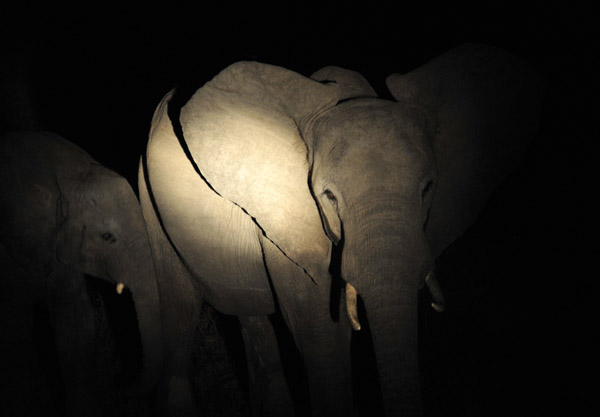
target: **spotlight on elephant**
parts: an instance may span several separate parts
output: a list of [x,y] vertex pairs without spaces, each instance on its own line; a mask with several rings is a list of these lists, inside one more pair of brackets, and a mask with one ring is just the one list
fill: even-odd
[[139,388],[140,393],[148,393],[156,381],[162,356],[158,300],[155,271],[145,223],[136,195],[124,178],[99,164],[80,148],[60,137],[48,132],[18,131],[5,134],[0,139],[0,250],[2,273],[0,298],[2,350],[1,369],[3,383],[0,408],[10,415],[46,415],[42,405],[37,404],[31,375],[34,371],[33,324],[33,307],[40,299],[46,303],[50,313],[69,415],[95,415],[100,412],[94,390],[94,313],[85,284],[84,273],[112,282],[118,292],[130,289],[134,300],[143,348],[143,373]]
[[[536,130],[540,90],[535,74],[522,61],[499,49],[470,43],[454,49],[407,74],[392,74],[385,81],[395,101],[381,99],[361,74],[337,67],[324,67],[309,78],[280,67],[254,62],[235,62],[187,98],[177,91],[167,94],[155,111],[144,163],[140,170],[140,198],[158,256],[178,265],[178,276],[158,274],[168,292],[163,298],[163,323],[173,328],[166,335],[167,352],[165,381],[169,410],[189,409],[185,372],[189,359],[189,334],[195,323],[183,323],[200,295],[221,312],[239,315],[248,359],[254,410],[280,416],[292,409],[272,328],[266,317],[279,308],[304,360],[313,415],[349,415],[353,412],[350,349],[351,328],[360,329],[355,299],[362,298],[370,326],[386,416],[421,414],[417,336],[418,291],[427,284],[435,310],[444,310],[444,299],[434,274],[436,257],[470,226],[493,190],[518,163]],[[341,276],[344,281],[347,312],[334,322],[330,306],[332,245],[341,245]]]

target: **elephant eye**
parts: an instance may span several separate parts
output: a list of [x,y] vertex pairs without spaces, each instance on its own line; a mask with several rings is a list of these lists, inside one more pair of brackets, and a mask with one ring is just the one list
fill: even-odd
[[116,238],[109,232],[106,232],[102,234],[102,236],[103,240],[108,241],[106,242],[112,243],[116,242]]
[[324,193],[329,200],[333,201],[337,201],[336,196],[329,190],[325,190]]

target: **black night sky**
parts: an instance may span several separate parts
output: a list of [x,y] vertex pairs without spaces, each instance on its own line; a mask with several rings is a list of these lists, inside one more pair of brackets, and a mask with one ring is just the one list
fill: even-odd
[[503,47],[532,65],[544,80],[545,90],[540,131],[517,171],[498,189],[475,225],[437,260],[438,275],[449,309],[442,316],[423,308],[420,326],[425,412],[432,416],[498,416],[541,415],[551,411],[572,415],[591,407],[592,356],[591,289],[592,275],[588,268],[589,242],[594,242],[590,209],[590,161],[585,160],[594,134],[592,98],[598,90],[594,66],[598,49],[593,39],[597,33],[591,10],[569,2],[521,2],[519,7],[499,2],[478,2],[478,6],[412,4],[399,1],[376,7],[375,0],[360,6],[326,1],[313,6],[281,2],[269,6],[246,2],[242,8],[230,2],[197,8],[178,6],[173,2],[147,3],[142,10],[121,3],[93,2],[66,8],[47,1],[42,7],[23,1],[19,7],[0,11],[0,78],[1,110],[7,106],[9,86],[23,79],[30,90],[37,127],[55,132],[81,146],[100,162],[125,176],[136,189],[138,160],[145,147],[153,110],[164,94],[177,85],[200,86],[226,66],[240,60],[253,60],[284,66],[307,76],[327,64],[360,71],[382,97],[389,97],[383,81],[389,73],[409,71],[463,42],[479,42]]

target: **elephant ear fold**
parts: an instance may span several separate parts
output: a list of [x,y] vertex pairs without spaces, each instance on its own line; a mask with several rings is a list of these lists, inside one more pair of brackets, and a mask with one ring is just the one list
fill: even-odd
[[65,197],[60,192],[56,204],[56,212],[55,221],[57,229],[59,229],[63,227],[67,220],[69,208],[68,207],[68,203]]
[[197,91],[181,110],[180,120],[185,142],[200,174],[215,192],[239,206],[251,216],[266,236],[290,259],[300,266],[316,281],[328,276],[328,268],[331,245],[324,232],[318,210],[308,185],[309,164],[307,158],[309,150],[299,131],[301,121],[337,104],[338,90],[283,68],[254,62],[239,62],[228,67]]
[[[77,224],[73,220],[69,219],[69,205],[65,196],[60,191],[56,203],[56,235],[55,248],[57,260],[66,265],[72,266],[77,264],[81,257],[81,250],[85,241],[86,235],[86,226]],[[73,179],[67,178],[60,178],[61,187],[79,189],[79,184],[73,185],[71,184],[78,182]]]
[[376,92],[369,83],[360,73],[334,66],[327,66],[313,73],[310,78],[316,81],[330,85],[337,89],[338,93],[338,100],[344,100],[353,98],[370,97],[377,97]]
[[432,148],[437,168],[438,179],[431,205],[426,231],[434,256],[438,255],[473,223],[495,187],[512,171],[523,156],[536,130],[540,110],[541,84],[532,69],[519,59],[499,49],[475,44],[465,44],[446,53],[408,74],[393,74],[387,78],[386,83],[393,96],[399,101],[409,102],[424,111],[431,127]]

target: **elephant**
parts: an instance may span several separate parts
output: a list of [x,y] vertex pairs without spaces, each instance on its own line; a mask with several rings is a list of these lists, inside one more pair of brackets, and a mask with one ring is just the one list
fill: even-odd
[[[280,311],[301,355],[308,382],[312,415],[351,415],[356,412],[353,405],[350,340],[352,332],[361,329],[356,300],[362,300],[371,332],[385,416],[423,414],[418,362],[418,293],[423,286],[430,289],[432,306],[441,312],[446,304],[435,275],[435,259],[474,222],[493,191],[518,164],[536,132],[542,88],[536,73],[526,63],[499,47],[463,43],[409,73],[390,75],[385,82],[394,100],[380,98],[361,73],[334,66],[326,66],[308,77],[279,66],[250,61],[234,62],[196,91],[171,90],[157,106],[152,121],[147,148],[139,169],[140,202],[148,226],[157,267],[165,343],[165,365],[161,389],[171,415],[193,414],[185,373],[189,360],[189,336],[199,298],[222,313],[239,316],[248,362],[253,414],[290,415],[293,409],[270,316]],[[334,263],[339,262],[340,302],[335,302]]]
[[[142,346],[142,373],[133,388],[136,394],[147,397],[155,386],[162,361],[162,338],[159,326],[154,325],[160,320],[155,270],[146,227],[137,196],[125,178],[100,164],[81,148],[52,132],[20,130],[4,133],[0,139],[0,249],[2,276],[0,283],[0,326],[2,357],[0,363],[2,378],[0,405],[3,415],[54,415],[48,400],[40,397],[34,378],[39,378],[40,360],[34,341],[34,307],[43,302],[50,316],[60,373],[64,384],[65,408],[69,416],[101,416],[97,391],[97,370],[94,361],[95,313],[86,284],[85,274],[110,282],[119,294],[128,288],[134,301]],[[63,405],[53,405],[59,412]]]

